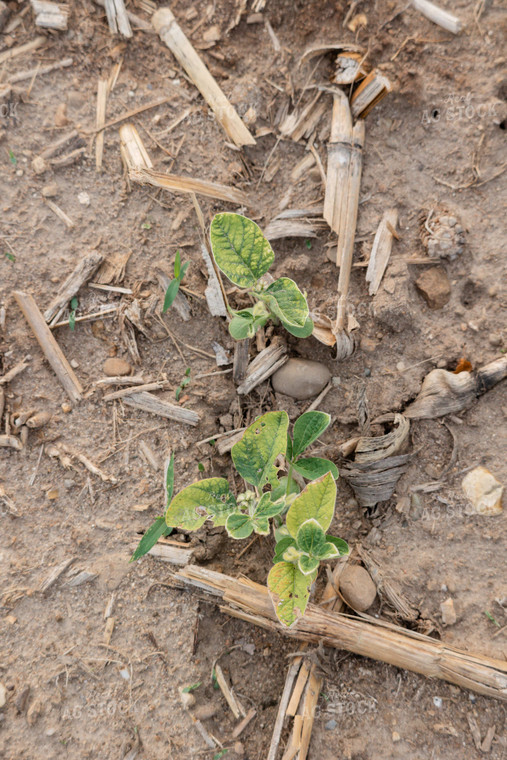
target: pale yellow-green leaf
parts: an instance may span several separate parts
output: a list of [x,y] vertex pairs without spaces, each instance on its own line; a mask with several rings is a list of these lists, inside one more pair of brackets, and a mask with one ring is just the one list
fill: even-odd
[[326,532],[333,518],[336,499],[336,484],[331,472],[327,474],[310,483],[293,502],[287,514],[286,525],[291,535],[296,538],[299,527],[308,520],[315,519]]

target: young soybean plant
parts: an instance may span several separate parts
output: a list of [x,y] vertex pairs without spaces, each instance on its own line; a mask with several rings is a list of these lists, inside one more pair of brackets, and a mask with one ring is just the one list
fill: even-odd
[[238,287],[246,289],[256,302],[253,307],[237,311],[230,309],[232,319],[229,325],[229,330],[233,338],[239,340],[251,337],[271,319],[276,324],[281,323],[286,330],[297,337],[304,338],[312,334],[313,326],[306,298],[294,281],[286,277],[282,277],[269,284],[262,281],[274,261],[274,253],[269,242],[264,236],[257,224],[242,215],[231,213],[220,213],[214,217],[211,224],[210,235],[213,256],[219,269]]
[[[290,627],[304,614],[312,586],[322,561],[348,553],[346,541],[326,534],[334,516],[337,469],[329,460],[302,456],[303,452],[329,427],[329,415],[319,412],[306,412],[295,422],[292,439],[288,432],[289,419],[285,410],[263,414],[246,430],[241,440],[233,446],[231,453],[234,466],[245,482],[253,487],[235,497],[226,478],[209,478],[187,486],[172,499],[166,513],[167,526],[196,531],[208,519],[216,526],[224,526],[231,538],[244,539],[254,533],[269,535],[271,518],[276,541],[274,565],[269,574],[267,584],[276,613],[282,624]],[[293,476],[294,470],[312,481],[301,491]]]

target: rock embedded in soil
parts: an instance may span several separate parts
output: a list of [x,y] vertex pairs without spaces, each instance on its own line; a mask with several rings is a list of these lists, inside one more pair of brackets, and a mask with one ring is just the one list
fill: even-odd
[[457,617],[453,601],[451,597],[450,597],[440,604],[442,621],[443,625],[448,626],[454,625],[457,621]]
[[304,400],[312,397],[318,394],[324,388],[331,378],[331,374],[327,367],[321,363],[310,360],[292,358],[287,361],[285,365],[275,372],[272,378],[272,384],[275,391],[289,396],[298,400]]
[[128,376],[131,372],[131,366],[126,360],[119,358],[110,358],[105,361],[103,368],[104,374],[111,377],[120,376]]
[[359,565],[352,565],[346,567],[340,575],[339,584],[340,591],[347,604],[353,609],[359,611],[366,611],[373,603],[376,597],[376,586],[365,568]]
[[468,473],[462,480],[462,487],[464,492],[471,504],[471,511],[477,514],[488,516],[492,516],[501,514],[503,510],[501,502],[504,487],[486,467],[479,466]]
[[214,717],[218,712],[218,706],[211,702],[196,706],[193,712],[194,717],[201,721],[205,721],[210,719]]
[[421,274],[415,282],[416,287],[423,297],[430,308],[435,310],[440,309],[449,302],[451,291],[450,283],[446,271],[441,267],[434,267]]

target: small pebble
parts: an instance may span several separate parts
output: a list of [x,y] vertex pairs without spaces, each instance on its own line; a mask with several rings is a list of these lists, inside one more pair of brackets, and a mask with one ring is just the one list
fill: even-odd
[[61,404],[61,408],[64,413],[70,413],[72,410],[72,405],[68,402],[64,402]]
[[436,708],[441,709],[443,704],[443,701],[441,697],[436,696],[434,697],[433,698],[433,702]]
[[326,366],[318,362],[304,359],[291,358],[280,369],[276,371],[272,377],[272,384],[275,391],[292,397],[299,400],[304,400],[312,397],[321,392],[331,378],[331,374]]
[[86,192],[82,192],[78,194],[78,200],[81,205],[86,206],[86,207],[90,205],[90,197],[88,193]]
[[349,565],[342,571],[339,581],[340,590],[346,602],[354,609],[361,612],[369,609],[375,600],[377,591],[374,583],[366,569],[359,565]]
[[79,364],[76,359],[71,359],[70,361],[70,365],[75,369],[79,368]]
[[492,516],[501,514],[503,509],[501,504],[504,487],[495,477],[491,472],[484,467],[480,466],[469,472],[462,480],[462,489],[469,500],[474,513],[486,516]]
[[118,376],[128,376],[131,372],[131,366],[126,360],[119,358],[108,358],[104,363],[103,368],[104,374],[111,377]]
[[401,739],[401,737],[399,733],[395,731],[393,731],[392,734],[392,741],[395,742],[395,743],[400,741]]
[[325,724],[325,729],[330,731],[335,729],[337,726],[338,725],[336,720],[332,719]]
[[43,197],[48,198],[56,197],[60,191],[56,182],[52,182],[42,188],[41,193]]
[[364,376],[366,377],[370,377],[371,375],[371,369],[367,368],[365,368],[364,372]]
[[457,622],[457,617],[454,606],[454,603],[451,597],[450,597],[440,604],[442,621],[443,625],[448,626],[453,625]]

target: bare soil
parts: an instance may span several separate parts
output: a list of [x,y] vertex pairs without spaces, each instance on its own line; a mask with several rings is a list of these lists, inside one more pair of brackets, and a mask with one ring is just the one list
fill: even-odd
[[[378,296],[369,298],[362,266],[353,269],[351,295],[360,343],[351,359],[337,364],[331,350],[313,340],[290,339],[290,355],[321,360],[340,381],[320,405],[334,420],[323,439],[325,454],[338,462],[338,444],[357,432],[357,397],[365,387],[371,417],[402,409],[419,391],[422,378],[436,366],[453,369],[462,356],[478,367],[505,351],[505,268],[502,244],[505,233],[505,10],[499,0],[487,1],[477,22],[473,2],[439,2],[466,23],[457,37],[430,23],[404,2],[368,0],[356,4],[368,23],[353,33],[342,25],[348,2],[268,0],[264,11],[283,49],[277,54],[264,23],[241,22],[227,33],[240,3],[175,0],[171,7],[195,46],[213,24],[220,29],[220,41],[200,54],[240,113],[256,110],[254,130],[273,127],[254,147],[235,152],[201,98],[157,35],[137,30],[127,43],[110,36],[103,9],[86,0],[71,4],[69,32],[49,34],[42,49],[1,64],[0,77],[72,56],[73,66],[22,83],[2,107],[0,123],[0,305],[6,308],[5,330],[0,332],[0,376],[29,354],[30,367],[5,387],[7,413],[34,408],[52,412],[51,423],[30,435],[22,452],[0,448],[0,548],[0,680],[7,689],[7,704],[0,711],[0,756],[7,759],[124,758],[140,736],[139,758],[214,758],[181,705],[177,688],[195,684],[196,705],[210,710],[204,726],[227,748],[226,758],[265,759],[293,642],[226,617],[205,599],[164,586],[172,568],[151,557],[127,563],[140,535],[162,510],[161,472],[152,470],[138,448],[143,439],[161,459],[175,451],[177,489],[204,475],[228,475],[230,458],[195,443],[226,428],[238,427],[264,411],[285,407],[293,420],[306,405],[276,394],[266,382],[239,402],[230,373],[195,379],[183,390],[184,405],[202,415],[195,429],[105,401],[95,383],[108,356],[130,358],[116,317],[56,329],[57,340],[85,388],[85,399],[67,414],[61,407],[67,400],[12,297],[15,288],[29,291],[43,310],[81,256],[96,248],[109,257],[131,251],[123,281],[145,309],[151,294],[163,297],[153,269],[159,260],[171,267],[177,249],[191,265],[185,282],[191,295],[192,320],[184,323],[173,310],[163,316],[174,342],[155,318],[136,334],[141,360],[135,372],[170,383],[160,395],[171,402],[188,366],[192,377],[216,371],[212,340],[234,351],[224,319],[210,318],[203,295],[206,283],[195,213],[189,197],[126,184],[120,159],[118,126],[106,129],[103,172],[96,172],[93,140],[97,83],[121,59],[120,76],[108,99],[107,120],[163,97],[168,101],[133,118],[157,169],[238,186],[250,196],[249,215],[265,227],[291,186],[290,209],[323,202],[321,176],[313,170],[294,184],[289,174],[305,154],[305,143],[277,139],[276,112],[290,94],[297,100],[305,83],[328,83],[333,58],[323,57],[316,72],[296,65],[307,46],[328,41],[358,42],[393,83],[393,91],[368,115],[355,261],[367,261],[376,229],[385,208],[398,207],[401,231]],[[409,512],[395,509],[415,485],[438,480],[454,449],[450,431],[438,420],[414,422],[411,429],[413,458],[392,499],[367,512],[359,507],[347,483],[340,479],[334,533],[376,551],[387,575],[436,627],[435,635],[454,645],[505,660],[506,645],[505,517],[470,516],[460,487],[464,472],[482,463],[507,485],[505,384],[499,384],[449,424],[457,438],[457,459],[437,491],[419,492]],[[327,653],[326,676],[308,757],[315,759],[478,758],[468,719],[476,719],[482,738],[494,724],[491,760],[507,757],[504,704],[343,652]],[[420,235],[420,215],[447,207],[461,219],[467,241],[460,257],[443,263],[451,283],[451,299],[442,309],[430,310],[413,285],[422,268],[406,259],[425,254]],[[275,275],[290,274],[307,290],[311,306],[333,317],[337,271],[325,254],[332,235],[323,227],[317,238],[276,240]],[[270,542],[256,542],[238,563],[235,558],[244,546],[202,529],[202,563],[264,582],[271,560]],[[75,163],[36,175],[30,163],[48,144],[75,127],[87,149]],[[232,714],[210,678],[217,657],[245,705],[258,713],[234,749]],[[103,482],[77,462],[68,470],[46,453],[53,440],[85,454],[118,482]],[[78,315],[92,313],[105,303],[119,304],[122,296],[84,287],[79,294]],[[0,51],[36,37],[30,9],[13,32],[0,35]],[[69,230],[45,203],[42,188],[57,183],[53,199],[75,223]],[[52,568],[68,559],[75,561],[45,594],[37,590]],[[440,604],[451,595],[458,621],[447,629],[441,625]],[[113,594],[115,626],[109,645],[104,646],[104,611]],[[326,114],[314,137],[315,149],[326,166]],[[200,198],[207,223],[225,205]],[[75,570],[97,574],[87,584],[68,586]],[[190,106],[194,111],[168,134],[153,140]],[[127,5],[147,21],[141,1]],[[64,103],[68,124],[54,118]],[[28,3],[11,2],[15,15]]]

